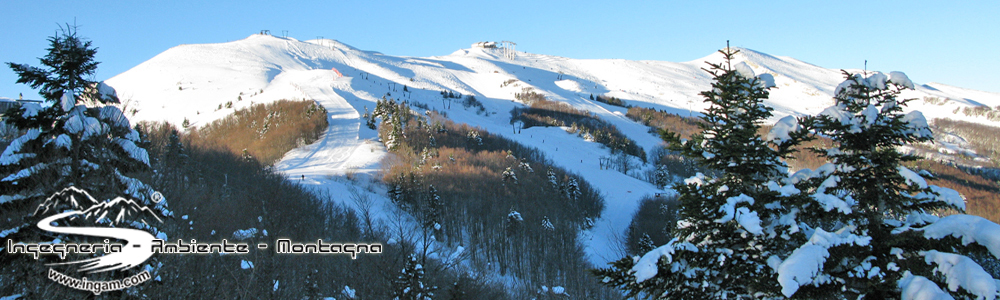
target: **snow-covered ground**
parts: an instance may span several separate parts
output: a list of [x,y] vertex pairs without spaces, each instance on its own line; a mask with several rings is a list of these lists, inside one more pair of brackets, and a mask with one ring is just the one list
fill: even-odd
[[[375,199],[377,215],[389,214],[387,199],[364,183],[377,175],[381,158],[386,154],[373,131],[362,125],[361,115],[375,107],[375,101],[383,96],[423,103],[446,114],[454,121],[477,126],[539,149],[562,168],[580,174],[605,195],[607,207],[593,229],[582,234],[588,256],[596,267],[621,256],[615,252],[616,236],[621,235],[642,197],[661,191],[650,184],[614,171],[601,170],[597,158],[609,155],[609,149],[557,128],[531,128],[513,134],[508,112],[518,104],[511,100],[527,86],[555,101],[561,101],[589,111],[610,122],[649,152],[661,141],[647,132],[647,128],[624,117],[626,109],[588,100],[591,94],[617,97],[634,106],[650,107],[684,115],[694,114],[706,107],[698,93],[710,87],[711,77],[701,69],[705,61],[720,62],[723,58],[717,53],[689,62],[633,61],[613,59],[575,59],[520,52],[515,60],[507,60],[496,49],[461,49],[449,55],[430,57],[398,57],[357,49],[334,40],[301,40],[254,34],[244,40],[215,44],[183,45],[172,48],[106,82],[117,90],[133,120],[165,120],[178,125],[186,119],[193,125],[202,125],[223,117],[242,107],[284,99],[312,99],[327,108],[330,126],[318,142],[289,152],[275,168],[352,207],[351,190],[359,190]],[[823,68],[787,57],[774,56],[742,48],[735,62],[746,62],[756,74],[772,74],[776,84],[768,103],[775,108],[775,120],[788,115],[816,114],[832,104],[833,89],[844,79],[839,70]],[[929,118],[951,118],[997,126],[984,117],[966,117],[960,109],[976,106],[1000,107],[1000,94],[971,90],[930,82],[903,93],[904,98],[936,97],[947,101],[937,104],[914,100],[908,109],[918,109]],[[439,92],[443,90],[474,96],[487,108],[484,115],[455,103],[447,110]],[[345,174],[358,175],[358,181],[341,180]],[[233,108],[218,108],[230,101]]]

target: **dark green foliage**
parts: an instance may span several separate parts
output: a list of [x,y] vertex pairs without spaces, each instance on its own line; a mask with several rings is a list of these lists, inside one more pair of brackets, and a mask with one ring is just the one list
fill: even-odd
[[[768,257],[781,253],[785,249],[774,237],[788,226],[773,224],[787,209],[767,204],[788,201],[768,185],[785,176],[782,158],[791,152],[787,149],[802,140],[794,138],[777,145],[762,138],[757,129],[770,115],[771,108],[763,106],[769,91],[755,78],[748,78],[737,72],[730,63],[735,52],[728,49],[721,51],[726,59],[722,64],[711,64],[707,71],[715,77],[711,90],[700,93],[710,105],[700,126],[703,131],[683,141],[678,133],[664,131],[662,135],[670,149],[695,162],[699,167],[717,172],[715,178],[704,177],[674,186],[679,194],[678,224],[671,232],[675,239],[646,254],[656,261],[656,266],[639,265],[643,269],[657,268],[656,276],[640,281],[631,270],[638,262],[629,256],[611,264],[610,268],[595,270],[595,274],[604,279],[605,283],[623,289],[628,296],[646,295],[651,297],[669,299],[745,299],[778,295],[775,272],[765,263]],[[648,242],[639,243],[643,238],[638,232],[631,235],[640,236],[632,247],[644,250],[653,246]],[[793,136],[800,137],[806,133],[798,130]],[[661,257],[662,251],[673,253]],[[752,221],[738,222],[742,217]]]
[[26,64],[19,64],[8,62],[7,64],[18,76],[17,83],[24,83],[35,89],[42,88],[39,92],[46,101],[58,101],[66,91],[72,91],[74,95],[89,99],[95,99],[102,103],[107,102],[117,102],[116,99],[109,101],[98,96],[98,90],[93,88],[98,82],[89,80],[95,73],[99,63],[93,59],[97,51],[97,47],[92,47],[92,42],[77,36],[76,27],[67,25],[67,28],[63,28],[61,33],[48,38],[49,44],[48,53],[39,60],[45,68],[34,67]]
[[640,202],[639,207],[633,215],[631,222],[626,230],[626,249],[629,255],[642,255],[659,245],[663,245],[668,243],[672,237],[673,227],[676,225],[677,217],[678,204],[676,195],[645,196]]
[[[71,27],[48,39],[50,43],[47,55],[39,59],[45,68],[7,63],[19,75],[18,82],[40,89],[47,105],[32,103],[20,103],[6,113],[4,122],[16,128],[22,134],[12,141],[0,157],[0,205],[4,217],[0,224],[0,231],[21,226],[42,217],[33,215],[35,206],[40,200],[71,186],[85,190],[100,201],[122,197],[127,197],[149,206],[161,217],[171,216],[165,201],[156,205],[148,198],[154,191],[152,187],[133,177],[135,173],[147,171],[149,167],[147,152],[136,144],[141,144],[140,135],[131,128],[128,120],[117,107],[101,104],[118,102],[114,91],[101,83],[87,80],[95,71],[98,63],[92,60],[97,48],[91,48],[91,42],[76,36],[75,28]],[[148,226],[128,225],[155,234],[159,231]]]
[[473,95],[468,95],[463,99],[462,104],[464,108],[476,107],[476,113],[478,114],[482,114],[486,112],[486,110],[482,103],[476,99]]
[[619,98],[602,95],[599,95],[595,97],[591,96],[591,100],[594,100],[610,105],[622,107],[626,107],[626,104],[620,99]]
[[[840,236],[870,239],[868,243],[848,243],[835,245],[829,249],[830,256],[817,275],[830,279],[819,285],[804,285],[793,294],[797,298],[837,297],[842,298],[898,298],[901,292],[897,283],[908,274],[925,277],[941,286],[945,285],[944,277],[932,269],[937,265],[924,257],[926,252],[932,250],[948,253],[983,255],[985,249],[976,245],[962,246],[955,238],[929,239],[909,228],[933,223],[937,218],[927,213],[946,210],[964,211],[964,202],[957,205],[946,197],[955,191],[926,184],[920,175],[904,167],[904,163],[916,161],[918,157],[901,153],[898,147],[932,140],[932,135],[919,111],[903,115],[902,107],[909,101],[896,98],[904,88],[880,73],[864,76],[845,72],[846,81],[837,88],[836,104],[816,117],[816,131],[831,138],[839,147],[831,149],[815,149],[818,153],[831,161],[831,166],[797,185],[806,193],[841,199],[850,206],[847,210],[797,204],[802,210],[798,217],[802,227],[808,231],[836,232]],[[864,266],[894,266],[894,270],[870,269]],[[803,240],[807,238],[800,233],[793,235],[793,240]],[[963,288],[952,295],[968,295]],[[868,276],[858,276],[858,272],[866,272]]]
[[404,300],[429,300],[434,298],[434,292],[438,288],[435,286],[425,285],[424,280],[424,268],[417,260],[416,255],[410,255],[409,259],[402,271],[393,284],[393,295],[395,299]]

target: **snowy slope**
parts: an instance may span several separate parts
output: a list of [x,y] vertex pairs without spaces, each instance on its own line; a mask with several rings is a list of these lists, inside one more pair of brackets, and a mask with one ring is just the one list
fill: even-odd
[[[605,59],[575,59],[519,52],[515,60],[504,59],[497,50],[475,48],[459,50],[449,55],[422,58],[389,56],[374,52],[360,50],[333,40],[301,41],[264,35],[253,35],[245,39],[227,43],[177,46],[107,81],[129,105],[126,111],[137,110],[132,120],[165,120],[180,125],[186,118],[193,125],[202,125],[250,105],[284,99],[313,99],[325,107],[329,114],[330,127],[318,142],[289,152],[275,167],[292,177],[313,185],[350,206],[350,185],[331,176],[355,172],[373,177],[385,152],[374,132],[361,125],[360,116],[383,96],[423,103],[447,113],[456,122],[468,123],[543,150],[556,164],[582,175],[606,196],[607,207],[593,229],[583,234],[592,263],[601,265],[622,255],[614,252],[615,236],[624,230],[642,197],[659,191],[654,186],[614,171],[601,170],[596,158],[610,154],[606,148],[555,128],[529,128],[518,134],[512,133],[508,112],[517,105],[512,96],[528,86],[556,101],[561,101],[592,112],[615,125],[649,152],[661,141],[644,127],[624,117],[626,109],[589,100],[590,94],[616,96],[630,105],[657,108],[684,115],[705,109],[698,92],[708,89],[711,81],[704,61],[719,62],[723,59],[717,52],[691,62],[633,61]],[[742,48],[736,62],[746,62],[757,74],[772,73],[778,88],[773,90],[769,102],[775,109],[775,120],[786,115],[815,114],[831,104],[833,89],[844,80],[839,70],[827,69],[786,57],[774,56]],[[978,105],[1000,106],[1000,94],[970,90],[930,82],[902,95],[907,98],[935,97],[950,100],[938,105],[914,100],[909,108],[922,110],[928,118],[951,118],[996,125],[982,117],[968,117],[955,110]],[[442,89],[476,97],[485,105],[488,113],[482,116],[457,104],[446,110],[439,94]],[[516,79],[515,84],[501,85],[509,79]],[[224,108],[231,100],[233,108]]]

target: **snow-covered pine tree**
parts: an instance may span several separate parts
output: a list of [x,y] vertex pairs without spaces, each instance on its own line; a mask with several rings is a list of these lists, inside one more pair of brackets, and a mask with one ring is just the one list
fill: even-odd
[[438,194],[433,185],[429,185],[427,199],[425,206],[424,219],[424,228],[427,229],[440,230],[443,219],[444,202]]
[[785,296],[806,299],[832,298],[839,299],[963,299],[996,299],[997,282],[966,254],[1000,256],[1000,226],[980,217],[958,214],[940,218],[935,213],[951,210],[964,212],[965,200],[954,190],[927,184],[921,173],[908,169],[903,163],[919,159],[900,152],[898,147],[933,139],[925,119],[919,110],[904,114],[902,108],[909,100],[898,100],[898,95],[905,88],[913,88],[912,82],[901,72],[861,74],[845,73],[847,80],[836,88],[835,105],[823,111],[816,119],[816,131],[833,139],[839,147],[817,151],[832,162],[814,170],[801,170],[793,176],[803,193],[811,196],[806,202],[796,205],[800,210],[794,219],[799,229],[792,240],[801,241],[793,252],[779,264],[778,280]]
[[[612,267],[593,271],[607,284],[621,288],[630,296],[644,296],[660,299],[734,299],[771,298],[780,296],[775,284],[777,273],[768,264],[769,258],[783,252],[780,235],[788,228],[779,221],[789,210],[783,205],[789,197],[796,197],[789,186],[783,187],[776,183],[786,177],[786,167],[782,159],[791,154],[791,148],[807,135],[807,131],[794,126],[767,140],[758,134],[761,123],[771,116],[772,109],[762,103],[769,95],[767,81],[757,78],[745,63],[733,65],[732,60],[738,50],[727,48],[720,51],[726,60],[720,64],[710,63],[708,71],[714,78],[711,90],[700,93],[710,105],[703,118],[702,132],[685,142],[676,133],[662,132],[672,150],[721,175],[716,178],[707,178],[701,173],[674,187],[679,193],[680,210],[673,240],[650,251],[641,257],[627,257],[612,263]],[[798,124],[793,117],[787,123]]]
[[385,132],[380,132],[380,138],[389,150],[394,150],[405,140],[404,127],[411,117],[411,112],[409,106],[402,102],[398,103],[393,99],[387,99],[383,96],[382,100],[378,100],[375,109],[371,115],[369,122],[374,123],[375,118],[382,118],[380,126],[390,126]]
[[578,199],[581,195],[581,191],[578,183],[575,177],[569,177],[566,184],[564,191],[566,191],[564,195],[567,199],[574,200]]
[[507,182],[511,182],[513,184],[518,184],[518,179],[516,175],[516,174],[511,167],[507,167],[502,173],[502,181],[506,184]]
[[438,288],[434,286],[429,286],[424,284],[424,269],[417,259],[416,255],[411,254],[407,263],[401,273],[394,282],[394,299],[401,300],[431,300],[434,296],[434,292]]
[[662,189],[668,185],[670,181],[670,175],[665,165],[661,164],[657,164],[654,173],[653,177],[653,182],[657,187]]
[[[50,46],[48,54],[40,59],[43,67],[35,67],[24,64],[7,63],[20,78],[16,81],[40,89],[40,94],[46,99],[44,104],[24,103],[5,114],[6,121],[25,133],[10,143],[0,156],[0,203],[5,209],[24,210],[26,216],[34,211],[33,203],[71,186],[85,190],[96,199],[111,199],[121,196],[137,200],[163,216],[171,216],[166,200],[156,203],[150,200],[155,189],[128,174],[149,170],[149,159],[146,150],[136,145],[140,140],[140,134],[130,126],[129,121],[114,103],[118,102],[115,90],[101,82],[96,82],[86,79],[94,74],[98,63],[93,60],[96,51],[91,42],[78,37],[73,27],[69,27],[49,39]],[[2,229],[27,227],[29,220],[13,220],[13,224],[8,224]],[[129,224],[134,228],[143,229],[158,235],[158,229],[140,224]]]
[[559,190],[560,185],[556,176],[556,175],[551,167],[549,167],[546,172],[546,175],[549,183],[551,187],[555,190]]

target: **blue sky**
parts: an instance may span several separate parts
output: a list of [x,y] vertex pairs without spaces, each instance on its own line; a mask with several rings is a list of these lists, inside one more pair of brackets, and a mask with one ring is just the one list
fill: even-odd
[[[866,59],[870,70],[906,72],[917,83],[937,82],[1000,93],[999,50],[1000,1],[957,1],[958,5],[932,1],[632,1],[625,3],[598,1],[288,1],[194,1],[22,1],[0,0],[0,61],[38,65],[37,57],[45,55],[46,39],[64,23],[77,23],[80,35],[91,39],[98,48],[97,60],[101,62],[95,80],[105,80],[179,44],[226,42],[244,38],[265,28],[279,36],[286,29],[289,36],[303,40],[319,37],[332,38],[362,49],[404,56],[446,55],[480,40],[512,40],[520,51],[578,58],[617,58],[635,60],[687,61],[701,58],[725,46],[725,42],[779,56],[788,56],[827,68],[862,68]],[[26,98],[40,98],[28,86],[17,84],[15,74],[4,65],[0,70],[0,97],[14,97],[23,92]]]

